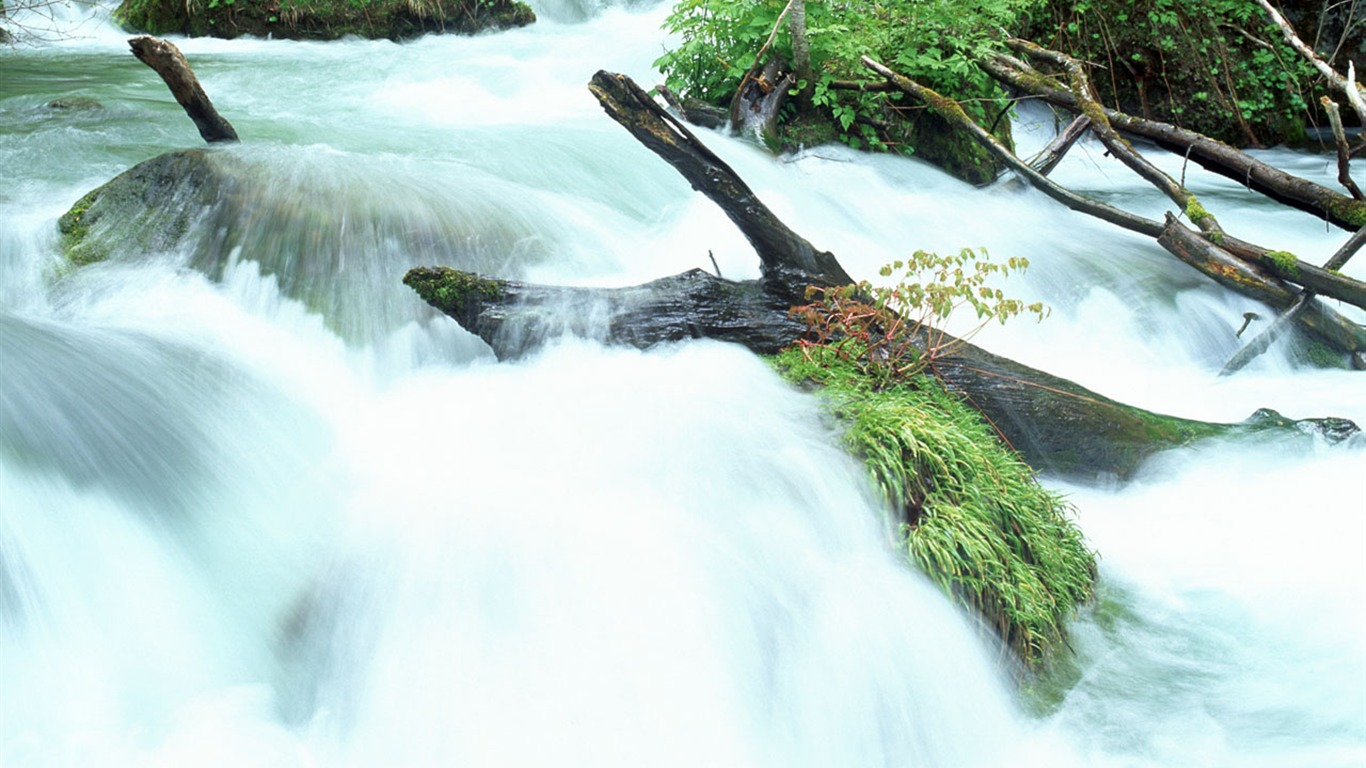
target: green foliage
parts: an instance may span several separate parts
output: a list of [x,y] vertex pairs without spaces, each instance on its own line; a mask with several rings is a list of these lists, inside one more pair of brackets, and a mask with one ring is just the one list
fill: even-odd
[[1124,111],[1171,122],[1238,145],[1303,140],[1305,120],[1312,120],[1310,92],[1317,75],[1288,45],[1257,4],[1248,0],[1050,0],[1046,12],[1038,15],[1030,34],[1040,43],[1097,64],[1092,78],[1103,101]]
[[945,391],[931,378],[922,376],[888,385],[866,375],[848,356],[833,348],[792,347],[773,358],[775,367],[792,381],[821,384],[821,397],[829,412],[848,426],[843,441],[850,452],[864,460],[870,478],[891,506],[904,511],[903,536],[908,557],[949,595],[981,615],[1026,665],[1042,664],[1065,639],[1067,621],[1092,594],[1097,562],[1071,518],[1071,508],[1060,496],[1039,486],[1031,469],[1003,444],[977,413]]
[[882,269],[883,276],[900,278],[894,286],[873,286],[867,283],[813,292],[820,300],[792,310],[808,324],[809,335],[774,358],[774,364],[789,380],[819,384],[828,410],[847,425],[845,447],[865,462],[870,478],[890,506],[904,511],[907,555],[949,594],[980,613],[1027,665],[1040,662],[1064,639],[1066,619],[1090,596],[1095,576],[1095,557],[1072,522],[1065,501],[1037,485],[1033,473],[978,415],[923,372],[954,343],[930,326],[969,306],[981,322],[1004,321],[1023,312],[1043,317],[1043,305],[1027,305],[988,285],[988,277],[1003,277],[1028,265],[1022,258],[995,265],[969,248],[948,257],[922,251]]
[[[810,94],[809,106],[838,129],[840,139],[857,148],[894,149],[910,153],[903,122],[910,107],[900,96],[843,87],[844,83],[880,81],[863,67],[859,58],[866,54],[942,92],[953,93],[966,102],[972,115],[988,124],[1007,105],[1002,91],[973,61],[981,49],[996,46],[1000,28],[1016,26],[1020,15],[1039,5],[1040,0],[893,0],[887,2],[807,0],[807,31],[814,82],[798,82],[795,92]],[[721,105],[729,102],[774,27],[786,3],[782,0],[679,0],[664,27],[679,37],[679,45],[655,61],[671,90]],[[791,36],[784,22],[771,51],[788,62],[792,60]]]
[[[893,285],[873,285],[865,281],[849,286],[808,289],[807,297],[812,303],[792,308],[792,314],[805,322],[810,332],[798,343],[805,350],[820,348],[855,366],[873,381],[886,383],[913,378],[959,342],[970,337],[992,320],[1002,323],[1024,312],[1042,319],[1048,311],[1041,303],[1028,304],[1018,299],[1008,298],[1000,288],[989,285],[991,277],[1003,278],[1028,267],[1027,259],[1013,257],[1003,264],[991,262],[985,250],[964,249],[946,256],[920,250],[907,259],[882,267],[881,276],[898,278]],[[934,329],[956,311],[970,307],[980,324],[960,338],[952,338]]]

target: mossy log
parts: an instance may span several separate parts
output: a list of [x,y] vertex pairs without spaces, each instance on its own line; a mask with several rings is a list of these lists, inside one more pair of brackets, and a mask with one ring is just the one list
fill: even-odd
[[[1364,297],[1361,281],[1317,268],[1309,278],[1304,277],[1293,260],[1285,264],[1264,248],[1232,238],[1214,227],[1202,237],[1168,216],[1165,223],[1127,212],[1064,188],[1032,168],[970,118],[953,99],[947,98],[865,56],[864,64],[904,92],[920,100],[998,156],[1001,161],[1041,192],[1070,208],[1137,233],[1147,235],[1178,258],[1225,287],[1281,309],[1293,302],[1296,292],[1283,281],[1309,280],[1323,287],[1323,295],[1357,304]],[[1314,310],[1297,314],[1296,323],[1331,347],[1355,359],[1366,346],[1366,331],[1327,306],[1314,301]],[[1183,193],[1176,195],[1186,200],[1187,215],[1193,220],[1210,218],[1194,197]],[[1090,116],[1092,127],[1107,120],[1096,108]],[[1234,248],[1247,259],[1239,259],[1231,252]]]
[[[1122,132],[1147,139],[1163,148],[1189,158],[1209,171],[1224,176],[1287,206],[1307,212],[1351,232],[1366,225],[1366,203],[1273,167],[1229,145],[1196,132],[1166,123],[1134,116],[1114,109],[1102,108],[1108,122]],[[999,54],[983,58],[979,63],[988,74],[1004,84],[1074,113],[1081,113],[1082,107],[1075,95],[1051,78],[1016,58]]]
[[501,359],[520,357],[555,337],[568,334],[609,343],[646,348],[665,342],[705,338],[737,343],[763,354],[773,354],[796,339],[806,326],[787,315],[792,303],[787,293],[800,287],[766,280],[727,281],[697,269],[627,288],[576,288],[538,285],[483,277],[467,272],[438,267],[410,269],[403,280],[428,302],[483,339]]
[[[486,341],[500,358],[519,357],[555,335],[571,333],[606,342],[643,347],[690,338],[712,338],[741,344],[766,355],[798,339],[806,328],[789,317],[789,307],[804,300],[805,287],[843,285],[852,282],[832,254],[817,250],[773,215],[734,172],[625,77],[599,71],[590,86],[609,114],[690,180],[694,187],[722,206],[754,246],[761,259],[763,278],[750,281],[728,281],[697,270],[630,288],[602,289],[537,286],[442,268],[418,268],[404,278],[428,302]],[[1156,414],[1116,402],[1071,382],[962,342],[937,359],[932,371],[985,415],[1003,436],[1034,468],[1081,478],[1128,476],[1152,453],[1198,440],[1249,429],[1288,428],[1296,434],[1310,428],[1333,441],[1358,431],[1355,425],[1344,420],[1293,422],[1279,418],[1241,425],[1205,423]]]
[[[740,344],[759,354],[772,354],[796,341],[807,328],[789,315],[788,289],[771,292],[769,280],[727,281],[697,270],[626,288],[571,288],[521,283],[441,267],[411,269],[403,280],[427,302],[488,343],[499,359],[516,359],[555,338],[568,335],[641,348],[687,339],[707,338]],[[987,351],[963,341],[936,360],[932,372],[982,413],[1034,469],[1084,479],[1128,476],[1152,454],[1201,439],[1285,427],[1296,433],[1313,433],[1335,442],[1358,431],[1350,421],[1335,419],[1288,420],[1276,415],[1237,424],[1210,423],[1167,416],[1119,403],[1075,383]]]

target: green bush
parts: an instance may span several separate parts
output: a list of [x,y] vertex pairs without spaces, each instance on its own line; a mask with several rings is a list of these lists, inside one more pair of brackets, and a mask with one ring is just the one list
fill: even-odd
[[1254,1],[1240,0],[1051,0],[1028,32],[1036,42],[1093,63],[1092,79],[1102,101],[1123,111],[1179,125],[1238,146],[1302,141],[1306,124],[1316,121],[1311,92],[1318,76],[1285,41]]
[[[797,132],[814,121],[831,128],[834,136],[857,148],[890,149],[908,154],[931,143],[916,133],[944,131],[944,125],[925,110],[896,94],[856,89],[851,85],[881,81],[861,65],[860,56],[869,56],[944,93],[954,94],[978,121],[1007,131],[1008,122],[996,119],[1008,107],[1004,92],[973,62],[982,49],[998,46],[1001,28],[1018,28],[1022,14],[1038,5],[1040,0],[893,0],[889,2],[838,2],[806,1],[812,82],[799,82],[795,91],[804,95],[785,118]],[[665,28],[678,35],[679,45],[655,61],[672,91],[727,106],[785,8],[785,0],[683,0],[676,4]],[[980,172],[955,173],[981,183],[995,174],[995,163],[968,141],[926,159],[944,164],[956,153],[957,165],[984,166]],[[792,37],[784,22],[770,51],[791,63]]]

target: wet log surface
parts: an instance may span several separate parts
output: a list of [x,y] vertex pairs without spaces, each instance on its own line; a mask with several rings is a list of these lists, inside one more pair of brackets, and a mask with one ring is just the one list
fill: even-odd
[[175,45],[159,38],[144,36],[129,40],[130,49],[137,58],[151,68],[162,78],[175,98],[195,124],[202,138],[209,143],[238,141],[238,137],[232,125],[218,113],[183,55]]
[[[788,314],[791,306],[804,302],[805,287],[842,285],[853,282],[832,254],[819,250],[776,218],[726,164],[626,77],[599,72],[589,86],[611,116],[725,210],[757,250],[764,277],[749,281],[730,281],[696,270],[627,288],[565,288],[503,280],[442,267],[412,269],[403,280],[424,299],[488,343],[500,359],[522,357],[550,339],[567,334],[640,348],[697,337],[738,343],[760,354],[770,354],[800,338],[806,327]],[[962,342],[935,362],[934,373],[976,407],[1034,468],[1080,479],[1127,477],[1151,454],[1199,439],[1269,429],[1298,434],[1311,433],[1336,442],[1358,431],[1353,423],[1341,420],[1293,421],[1277,416],[1242,424],[1212,424],[1156,414],[1112,400],[1071,382]]]

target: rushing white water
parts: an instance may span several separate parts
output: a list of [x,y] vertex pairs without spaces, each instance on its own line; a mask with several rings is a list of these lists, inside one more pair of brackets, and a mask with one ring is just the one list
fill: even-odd
[[[756,275],[754,254],[718,211],[602,114],[583,84],[600,67],[651,81],[663,5],[564,0],[543,3],[537,26],[493,35],[386,42],[177,41],[245,142],[231,150],[258,187],[223,250],[214,231],[192,229],[179,247],[71,271],[61,266],[55,219],[85,192],[145,157],[199,143],[191,124],[105,20],[58,19],[80,37],[0,52],[0,475],[0,762],[7,766],[178,765],[849,765],[1357,766],[1366,762],[1366,624],[1360,446],[1204,445],[1156,458],[1126,486],[1066,486],[1102,559],[1102,601],[1075,626],[1075,657],[1026,715],[977,632],[892,551],[878,508],[810,397],[792,391],[743,350],[696,342],[640,353],[568,341],[521,363],[496,364],[480,342],[427,309],[398,279],[409,265],[439,263],[557,283],[629,284],[716,262],[729,278]],[[718,133],[706,138],[780,215],[862,277],[912,248],[982,247],[1035,262],[1016,290],[1050,302],[1052,318],[984,332],[985,345],[1140,406],[1211,420],[1239,420],[1263,405],[1296,417],[1339,415],[1366,423],[1360,373],[1301,368],[1291,339],[1233,379],[1215,379],[1249,303],[1226,295],[1151,245],[1007,184],[975,191],[915,162],[824,147],[779,160]],[[1343,236],[1192,170],[1191,182],[1228,228],[1256,241],[1326,258]],[[1060,178],[1157,216],[1164,201],[1086,145],[1059,170]],[[1275,151],[1272,160],[1326,179],[1323,159]],[[50,110],[52,99],[95,97],[100,110]],[[1047,132],[1020,124],[1026,144]]]

